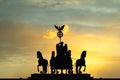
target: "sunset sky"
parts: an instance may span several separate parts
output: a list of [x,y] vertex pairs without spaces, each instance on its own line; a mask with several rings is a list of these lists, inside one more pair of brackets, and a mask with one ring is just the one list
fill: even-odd
[[[25,78],[30,76],[30,75],[34,73],[38,73],[36,67],[37,69],[37,60],[36,51],[40,50],[42,53],[44,58],[48,59],[48,61],[50,60],[51,56],[51,52],[56,50],[55,48],[57,43],[59,42],[59,38],[56,36],[57,31],[54,27],[54,25],[58,25],[61,26],[65,24],[64,32],[63,30],[64,35],[61,40],[67,43],[68,47],[72,52],[73,65],[74,65],[76,60],[81,57],[80,56],[80,55],[83,50],[87,50],[86,62],[87,68],[85,73],[91,74],[91,76],[96,77],[112,77],[112,78],[116,77],[120,77],[120,21],[120,0],[0,0],[0,78],[17,78],[21,77]],[[50,67],[48,67],[48,73],[50,73]],[[75,68],[72,70],[75,71]]]

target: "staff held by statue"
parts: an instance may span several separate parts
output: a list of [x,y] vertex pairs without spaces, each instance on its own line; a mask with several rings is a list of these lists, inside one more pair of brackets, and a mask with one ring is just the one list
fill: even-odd
[[62,29],[63,30],[65,25],[61,26],[62,27],[54,25],[55,27],[58,31],[57,35],[59,38],[61,43],[61,38],[63,35]]

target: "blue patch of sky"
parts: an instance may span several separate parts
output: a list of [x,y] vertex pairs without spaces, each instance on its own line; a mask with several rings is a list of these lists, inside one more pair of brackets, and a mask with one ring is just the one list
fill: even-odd
[[[113,0],[111,0],[111,3],[104,2],[109,0],[102,0],[100,1],[96,0],[89,2],[91,1],[81,4],[71,4],[73,3],[66,4],[62,4],[62,2],[56,1],[55,0],[52,4],[50,1],[42,1],[42,0],[37,3],[30,3],[30,2],[26,0],[27,1],[21,0],[6,0],[0,7],[0,12],[1,20],[8,19],[6,20],[11,20],[25,23],[32,24],[47,25],[56,23],[56,24],[69,22],[70,21],[75,21],[79,22],[80,21],[85,17],[91,17],[90,20],[91,21],[96,21],[94,22],[101,20],[101,19],[105,19],[115,15],[115,14],[119,15],[115,11],[119,9],[119,1],[118,3]],[[109,10],[109,11],[107,10],[108,8]],[[113,9],[113,13],[112,11]]]

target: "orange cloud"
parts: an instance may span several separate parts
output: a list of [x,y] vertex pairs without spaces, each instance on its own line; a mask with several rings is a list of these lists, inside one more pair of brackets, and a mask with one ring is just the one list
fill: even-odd
[[48,30],[43,37],[46,39],[53,39],[56,35],[56,31],[52,30]]

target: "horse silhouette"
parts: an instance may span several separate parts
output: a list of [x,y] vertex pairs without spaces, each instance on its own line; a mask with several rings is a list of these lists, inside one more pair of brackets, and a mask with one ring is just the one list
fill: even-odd
[[85,59],[86,55],[86,51],[83,51],[81,54],[80,60],[79,58],[76,62],[76,72],[77,74],[81,74],[82,73],[81,69],[83,65],[84,66],[84,70],[83,71],[87,70],[86,69]]
[[47,60],[43,58],[42,53],[39,51],[37,51],[37,58],[39,58],[38,61],[37,69],[39,73],[39,70],[39,66],[42,66],[43,67],[43,71],[40,72],[41,73],[42,73],[46,74],[47,70],[48,61]]
[[56,66],[55,59],[55,51],[52,51],[52,55],[50,61],[51,70],[51,74],[55,73],[56,69],[55,71],[55,64]]

